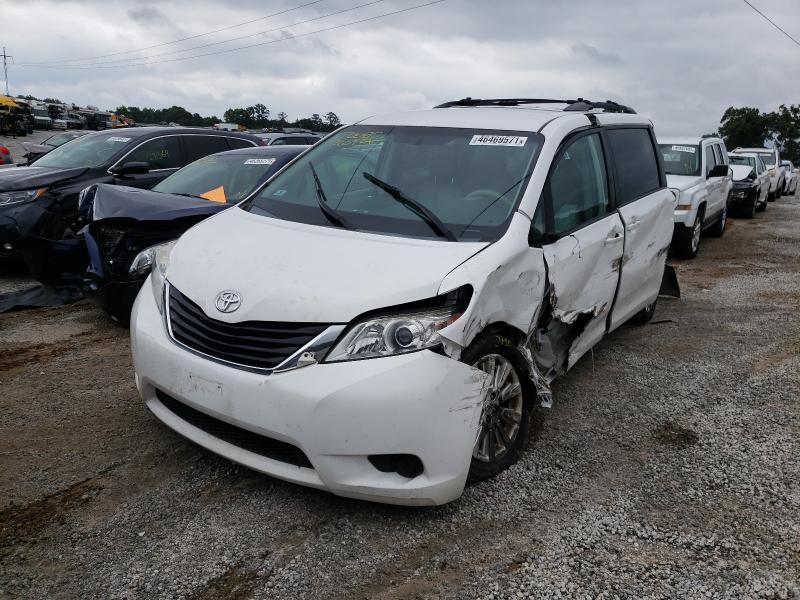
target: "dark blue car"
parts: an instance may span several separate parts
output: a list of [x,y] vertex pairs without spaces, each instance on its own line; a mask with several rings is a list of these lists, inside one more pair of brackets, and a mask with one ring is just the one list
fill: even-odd
[[149,190],[115,185],[95,184],[83,190],[79,196],[79,215],[85,224],[78,239],[48,240],[41,238],[31,240],[26,246],[24,256],[35,278],[41,282],[54,285],[81,284],[119,324],[127,324],[132,306],[139,289],[149,273],[151,254],[148,249],[175,239],[196,223],[241,201],[261,186],[274,174],[308,147],[306,145],[244,148],[206,156],[177,171]]

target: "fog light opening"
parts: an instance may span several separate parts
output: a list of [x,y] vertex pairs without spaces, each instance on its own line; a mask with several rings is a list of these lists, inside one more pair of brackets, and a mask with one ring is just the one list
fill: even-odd
[[410,454],[384,454],[380,455],[369,455],[368,459],[373,466],[379,471],[389,473],[394,472],[404,477],[413,478],[423,473],[423,466],[422,462],[417,456]]

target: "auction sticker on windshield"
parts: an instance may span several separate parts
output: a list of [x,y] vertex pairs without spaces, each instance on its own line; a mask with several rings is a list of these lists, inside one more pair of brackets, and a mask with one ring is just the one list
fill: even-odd
[[251,159],[247,159],[244,163],[244,165],[269,165],[273,164],[276,160],[275,158],[255,158]]
[[117,137],[113,136],[108,138],[107,137],[107,141],[112,142],[117,142],[126,143],[132,139],[128,137]]
[[473,136],[469,144],[472,146],[495,146],[518,147],[523,147],[527,141],[528,137],[516,136],[490,135],[483,135],[479,134]]
[[678,152],[684,152],[693,154],[696,152],[696,148],[689,146],[679,146],[673,145],[671,150]]

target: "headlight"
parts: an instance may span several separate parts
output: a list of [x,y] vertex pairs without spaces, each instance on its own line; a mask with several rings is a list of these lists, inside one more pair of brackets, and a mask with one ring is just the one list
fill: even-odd
[[40,188],[36,189],[5,192],[0,193],[0,205],[6,205],[20,203],[37,199],[43,195],[47,190],[47,188]]
[[160,313],[163,313],[164,290],[169,259],[170,254],[177,240],[172,240],[167,242],[152,246],[142,251],[135,257],[129,270],[129,274],[135,276],[146,276],[149,270],[151,274],[151,285],[153,294]]
[[[398,355],[438,346],[442,343],[439,331],[455,322],[464,312],[471,296],[472,290],[471,286],[465,286],[445,295],[424,303],[415,303],[419,308],[408,307],[407,310],[387,311],[387,313],[364,318],[354,323],[345,331],[344,335],[325,358],[325,362],[336,362]],[[423,307],[427,303],[431,307]]]

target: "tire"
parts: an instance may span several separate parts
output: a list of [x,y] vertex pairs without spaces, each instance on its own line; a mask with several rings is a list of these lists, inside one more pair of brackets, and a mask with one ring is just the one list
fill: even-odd
[[681,258],[692,259],[698,254],[700,240],[702,236],[703,215],[701,211],[698,211],[695,221],[692,227],[680,227],[675,233],[672,246],[674,255]]
[[527,365],[513,342],[504,336],[493,334],[477,338],[462,354],[462,361],[482,370],[505,376],[498,387],[495,383],[488,390],[480,420],[480,428],[473,451],[467,481],[475,482],[491,478],[517,462],[529,442],[531,413],[536,393],[528,374]]
[[777,192],[777,188],[776,191],[774,193],[770,192],[768,192],[767,198],[767,202],[774,202],[776,198]]
[[739,213],[743,218],[750,219],[754,218],[758,210],[761,210],[761,206],[759,203],[759,191],[760,190],[756,189],[753,195],[752,202],[747,205],[741,205],[739,209]]
[[707,234],[711,237],[720,237],[724,234],[725,226],[727,222],[728,205],[726,201],[721,214],[714,224],[707,230]]
[[641,310],[632,317],[631,316],[630,322],[637,325],[644,325],[648,323],[652,320],[655,313],[657,302],[657,298],[655,301]]

